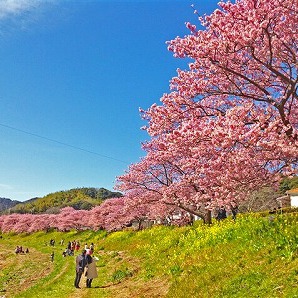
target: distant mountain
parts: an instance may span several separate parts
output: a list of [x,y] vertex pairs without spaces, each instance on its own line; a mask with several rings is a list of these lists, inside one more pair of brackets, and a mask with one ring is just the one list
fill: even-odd
[[[116,197],[120,197],[123,195],[118,192],[113,192],[108,190],[104,188],[90,188],[85,187],[81,188],[77,188],[64,191],[60,191],[53,193],[47,195],[41,198],[35,198],[22,202],[18,202],[11,207],[9,211],[11,213],[32,213],[36,214],[41,213],[58,213],[60,209],[66,207],[70,206],[77,210],[83,209],[84,210],[89,210],[95,206],[101,204],[103,200],[110,198]],[[2,213],[7,213],[7,208],[5,208]]]
[[0,212],[1,212],[10,208],[11,208],[20,203],[20,201],[13,200],[6,198],[0,198]]

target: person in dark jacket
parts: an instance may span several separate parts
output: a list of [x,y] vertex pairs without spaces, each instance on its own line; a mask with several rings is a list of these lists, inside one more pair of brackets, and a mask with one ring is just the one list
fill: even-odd
[[83,250],[81,255],[78,255],[76,258],[76,275],[75,282],[74,284],[76,288],[80,288],[79,285],[81,278],[82,275],[84,271],[85,267],[87,264],[86,254],[86,250]]
[[222,220],[226,218],[227,218],[226,210],[224,206],[221,206],[218,212],[218,214],[216,218],[218,219],[216,220]]
[[237,205],[233,205],[231,208],[232,216],[233,220],[236,220],[236,217],[239,211],[238,206]]

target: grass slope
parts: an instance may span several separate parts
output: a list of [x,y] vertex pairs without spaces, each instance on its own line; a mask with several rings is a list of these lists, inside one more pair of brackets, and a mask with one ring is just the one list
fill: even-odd
[[[109,234],[91,231],[62,233],[54,232],[45,233],[41,232],[28,235],[3,234],[0,240],[0,296],[7,297],[100,297],[107,298],[144,297],[197,298],[212,297],[260,297],[264,298],[285,297],[291,298],[298,297],[298,229],[296,212],[288,214],[262,217],[257,215],[239,216],[235,222],[229,219],[211,226],[204,226],[199,223],[192,227],[169,227],[159,226],[139,232],[128,230]],[[75,273],[74,257],[62,257],[63,247],[59,243],[62,238],[66,242],[78,239],[82,244],[95,242],[95,253],[99,258],[97,265],[99,277],[93,281],[93,288],[87,289],[84,284],[85,278],[81,281],[82,289],[75,289],[73,285]],[[13,251],[16,245],[21,245],[25,248],[29,247],[30,253],[23,255],[15,255]],[[55,248],[48,245],[50,239],[56,239]],[[54,263],[50,259],[50,255],[53,250],[55,254]]]

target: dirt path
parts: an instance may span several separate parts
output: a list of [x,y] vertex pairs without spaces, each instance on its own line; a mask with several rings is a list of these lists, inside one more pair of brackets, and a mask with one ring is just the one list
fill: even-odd
[[73,294],[68,297],[70,298],[74,296],[78,298],[96,297],[123,298],[161,298],[166,296],[168,289],[168,285],[166,281],[162,281],[157,279],[148,281],[147,282],[130,279],[113,284],[112,283],[100,286],[96,286],[90,289],[85,288],[79,289]]
[[[131,297],[140,298],[161,298],[166,296],[169,287],[167,279],[162,280],[161,278],[146,280],[140,276],[141,267],[138,260],[130,256],[126,252],[120,251],[118,252],[103,252],[101,257],[105,259],[107,263],[102,267],[98,267],[99,278],[93,280],[94,287],[90,289],[83,287],[75,292],[75,296],[81,298],[100,297],[123,298],[133,298]],[[130,274],[128,274],[119,280],[110,281],[111,273],[116,272],[122,268],[126,268],[126,265],[129,269]],[[116,259],[110,256],[116,254],[117,254]],[[80,282],[83,286],[84,283]]]
[[[16,254],[10,249],[3,245],[0,245],[0,296],[13,297],[17,294],[32,286],[43,277],[48,275],[53,269],[53,265],[49,263],[48,256],[32,248],[29,248],[30,253],[26,254]],[[32,262],[33,257],[39,260],[39,262]]]
[[[85,287],[85,277],[83,276],[81,282],[81,289],[75,289],[73,286],[73,280],[75,276],[73,269],[74,258],[65,259],[64,265],[59,273],[49,280],[47,279],[44,283],[40,284],[40,280],[53,272],[55,264],[49,261],[49,255],[41,252],[29,247],[30,254],[15,254],[12,250],[7,248],[7,245],[0,244],[0,297],[11,298],[31,287],[39,282],[38,289],[46,295],[49,295],[48,289],[62,282],[65,287],[64,297],[70,297],[84,298],[96,297],[113,298],[129,298],[133,297],[140,298],[150,298],[165,297],[168,291],[168,282],[159,278],[146,280],[142,276],[142,268],[139,260],[122,251],[112,252],[101,252],[99,264],[97,266],[99,277],[94,280],[90,289]],[[32,257],[39,262],[32,261]]]

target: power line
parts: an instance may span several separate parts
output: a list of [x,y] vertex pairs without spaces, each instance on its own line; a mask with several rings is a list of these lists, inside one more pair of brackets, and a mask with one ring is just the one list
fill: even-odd
[[0,123],[0,126],[14,130],[22,133],[36,137],[43,139],[60,144],[71,148],[85,152],[91,154],[99,156],[103,158],[105,158],[109,159],[123,163],[127,165],[129,164],[128,162],[105,155],[79,147],[63,142],[46,137],[42,136],[38,134],[33,133],[17,128],[7,125]]

